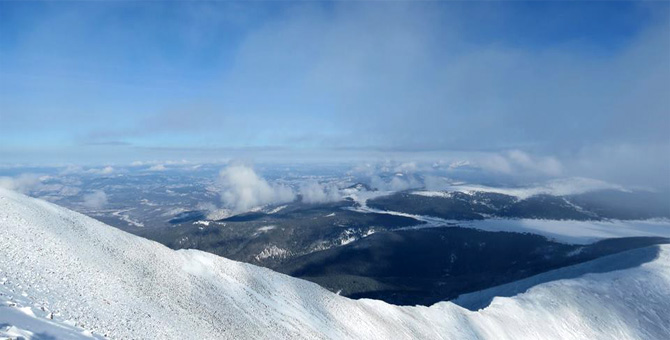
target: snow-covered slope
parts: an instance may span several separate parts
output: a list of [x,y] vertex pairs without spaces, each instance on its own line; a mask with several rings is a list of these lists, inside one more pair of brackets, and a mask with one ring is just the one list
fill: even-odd
[[[314,284],[250,265],[236,262],[198,251],[174,251],[159,244],[128,234],[87,217],[52,204],[0,189],[0,279],[3,285],[0,297],[1,311],[23,306],[57,313],[53,323],[39,331],[49,336],[49,330],[62,324],[72,325],[113,338],[181,338],[216,339],[265,338],[399,339],[408,338],[443,339],[645,339],[666,338],[670,333],[670,246],[660,246],[657,259],[633,268],[541,284],[515,297],[494,299],[492,305],[478,312],[472,312],[450,302],[439,303],[430,307],[400,307],[373,300],[351,300],[331,293]],[[0,312],[0,333],[12,325],[13,313]],[[18,295],[22,303],[10,307]],[[35,313],[35,318],[44,318],[43,313]],[[81,334],[72,326],[72,334]]]
[[16,291],[11,285],[4,282],[0,282],[0,339],[21,339],[25,338],[30,339],[81,339],[102,338],[98,335],[95,335],[88,331],[76,326],[71,320],[65,320],[38,303],[36,305],[29,297],[24,295],[22,290]]
[[[591,273],[601,273],[600,278],[609,276],[608,272],[632,269],[655,259],[659,256],[660,247],[644,247],[646,248],[635,249],[611,255],[592,261],[554,270],[536,275],[520,280],[479,291],[462,295],[451,301],[457,304],[472,310],[478,310],[489,306],[494,299],[500,299],[500,297],[510,297],[522,293],[535,286],[545,283],[572,278],[576,278]],[[670,325],[670,314],[666,314],[664,320],[661,324]],[[648,274],[638,275],[638,278],[644,278]],[[607,279],[602,282],[606,285],[610,279]],[[611,278],[615,279],[618,273]],[[631,307],[634,303],[631,300]],[[646,299],[641,299],[638,301],[643,301]]]

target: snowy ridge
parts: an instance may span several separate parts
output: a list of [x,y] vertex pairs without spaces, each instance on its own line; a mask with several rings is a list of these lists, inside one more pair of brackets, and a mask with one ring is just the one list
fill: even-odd
[[552,180],[543,184],[529,187],[494,187],[481,185],[460,183],[452,185],[447,188],[448,192],[456,191],[465,193],[482,192],[486,192],[502,194],[516,197],[520,199],[525,199],[536,195],[545,194],[556,196],[563,196],[572,195],[601,190],[615,190],[627,192],[628,190],[621,186],[589,178],[574,177]]
[[[670,332],[668,313],[670,309],[670,246],[661,246],[657,259],[634,268],[550,282],[533,287],[526,293],[510,298],[496,298],[491,306],[479,312],[472,312],[450,302],[439,303],[430,307],[400,307],[373,300],[352,300],[332,293],[312,283],[196,250],[174,251],[157,243],[128,234],[87,217],[52,204],[0,189],[0,280],[5,279],[3,290],[25,293],[26,303],[59,313],[63,320],[71,320],[79,327],[110,338],[173,339],[179,338],[220,339],[260,338],[364,339],[560,339],[665,338]],[[0,325],[9,323],[7,313],[0,313]],[[7,297],[2,295],[1,308],[15,308],[6,305]]]

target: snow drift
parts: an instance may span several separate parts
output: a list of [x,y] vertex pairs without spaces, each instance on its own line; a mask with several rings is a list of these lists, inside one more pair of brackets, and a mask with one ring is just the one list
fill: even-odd
[[[448,301],[428,307],[400,307],[373,300],[352,300],[332,293],[314,284],[250,265],[194,250],[174,251],[157,243],[131,235],[87,217],[49,203],[0,189],[0,336],[4,327],[14,332],[22,331],[14,323],[53,325],[39,330],[43,335],[63,328],[74,338],[79,328],[112,338],[159,338],[238,339],[242,338],[369,339],[394,339],[413,338],[436,339],[639,339],[666,338],[670,333],[670,246],[660,246],[656,259],[631,268],[539,284],[514,297],[494,298],[490,306],[475,313]],[[55,313],[54,320],[45,319],[45,313]],[[23,318],[16,317],[18,308],[25,312]],[[25,318],[36,318],[36,323],[25,323]],[[639,256],[639,251],[629,251],[628,256]]]

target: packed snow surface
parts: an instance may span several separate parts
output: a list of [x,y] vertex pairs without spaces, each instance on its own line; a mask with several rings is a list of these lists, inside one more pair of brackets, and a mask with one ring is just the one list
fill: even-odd
[[[17,322],[17,308],[46,309],[73,326],[65,331],[79,336],[80,328],[115,339],[237,339],[252,338],[275,339],[550,339],[662,339],[670,336],[670,246],[661,246],[653,260],[628,269],[581,276],[540,284],[514,297],[495,298],[490,306],[478,312],[470,311],[450,302],[442,302],[429,307],[401,307],[374,300],[352,300],[332,293],[312,283],[195,250],[174,251],[157,243],[128,234],[87,217],[52,204],[0,189],[0,281],[3,287],[0,297],[0,331],[32,332],[30,322],[41,323],[47,320],[43,313],[23,313]],[[36,330],[44,337],[58,324]],[[11,303],[15,296],[21,296],[21,305]]]
[[12,289],[11,285],[4,281],[0,281],[0,339],[82,339],[103,338],[99,335],[95,335],[88,331],[76,326],[74,321],[66,320],[51,311],[45,306],[33,303],[30,298],[23,296],[23,292]]

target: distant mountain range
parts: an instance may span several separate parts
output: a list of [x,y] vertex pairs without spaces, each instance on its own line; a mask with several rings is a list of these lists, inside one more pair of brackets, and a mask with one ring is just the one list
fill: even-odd
[[563,220],[601,220],[606,219],[637,220],[655,218],[670,218],[670,205],[663,195],[654,192],[642,191],[598,190],[585,193],[559,196],[560,195],[540,194],[522,198],[494,192],[478,191],[450,191],[408,191],[375,198],[367,202],[368,206],[377,209],[432,216],[453,220],[473,220],[491,218],[517,218]]

